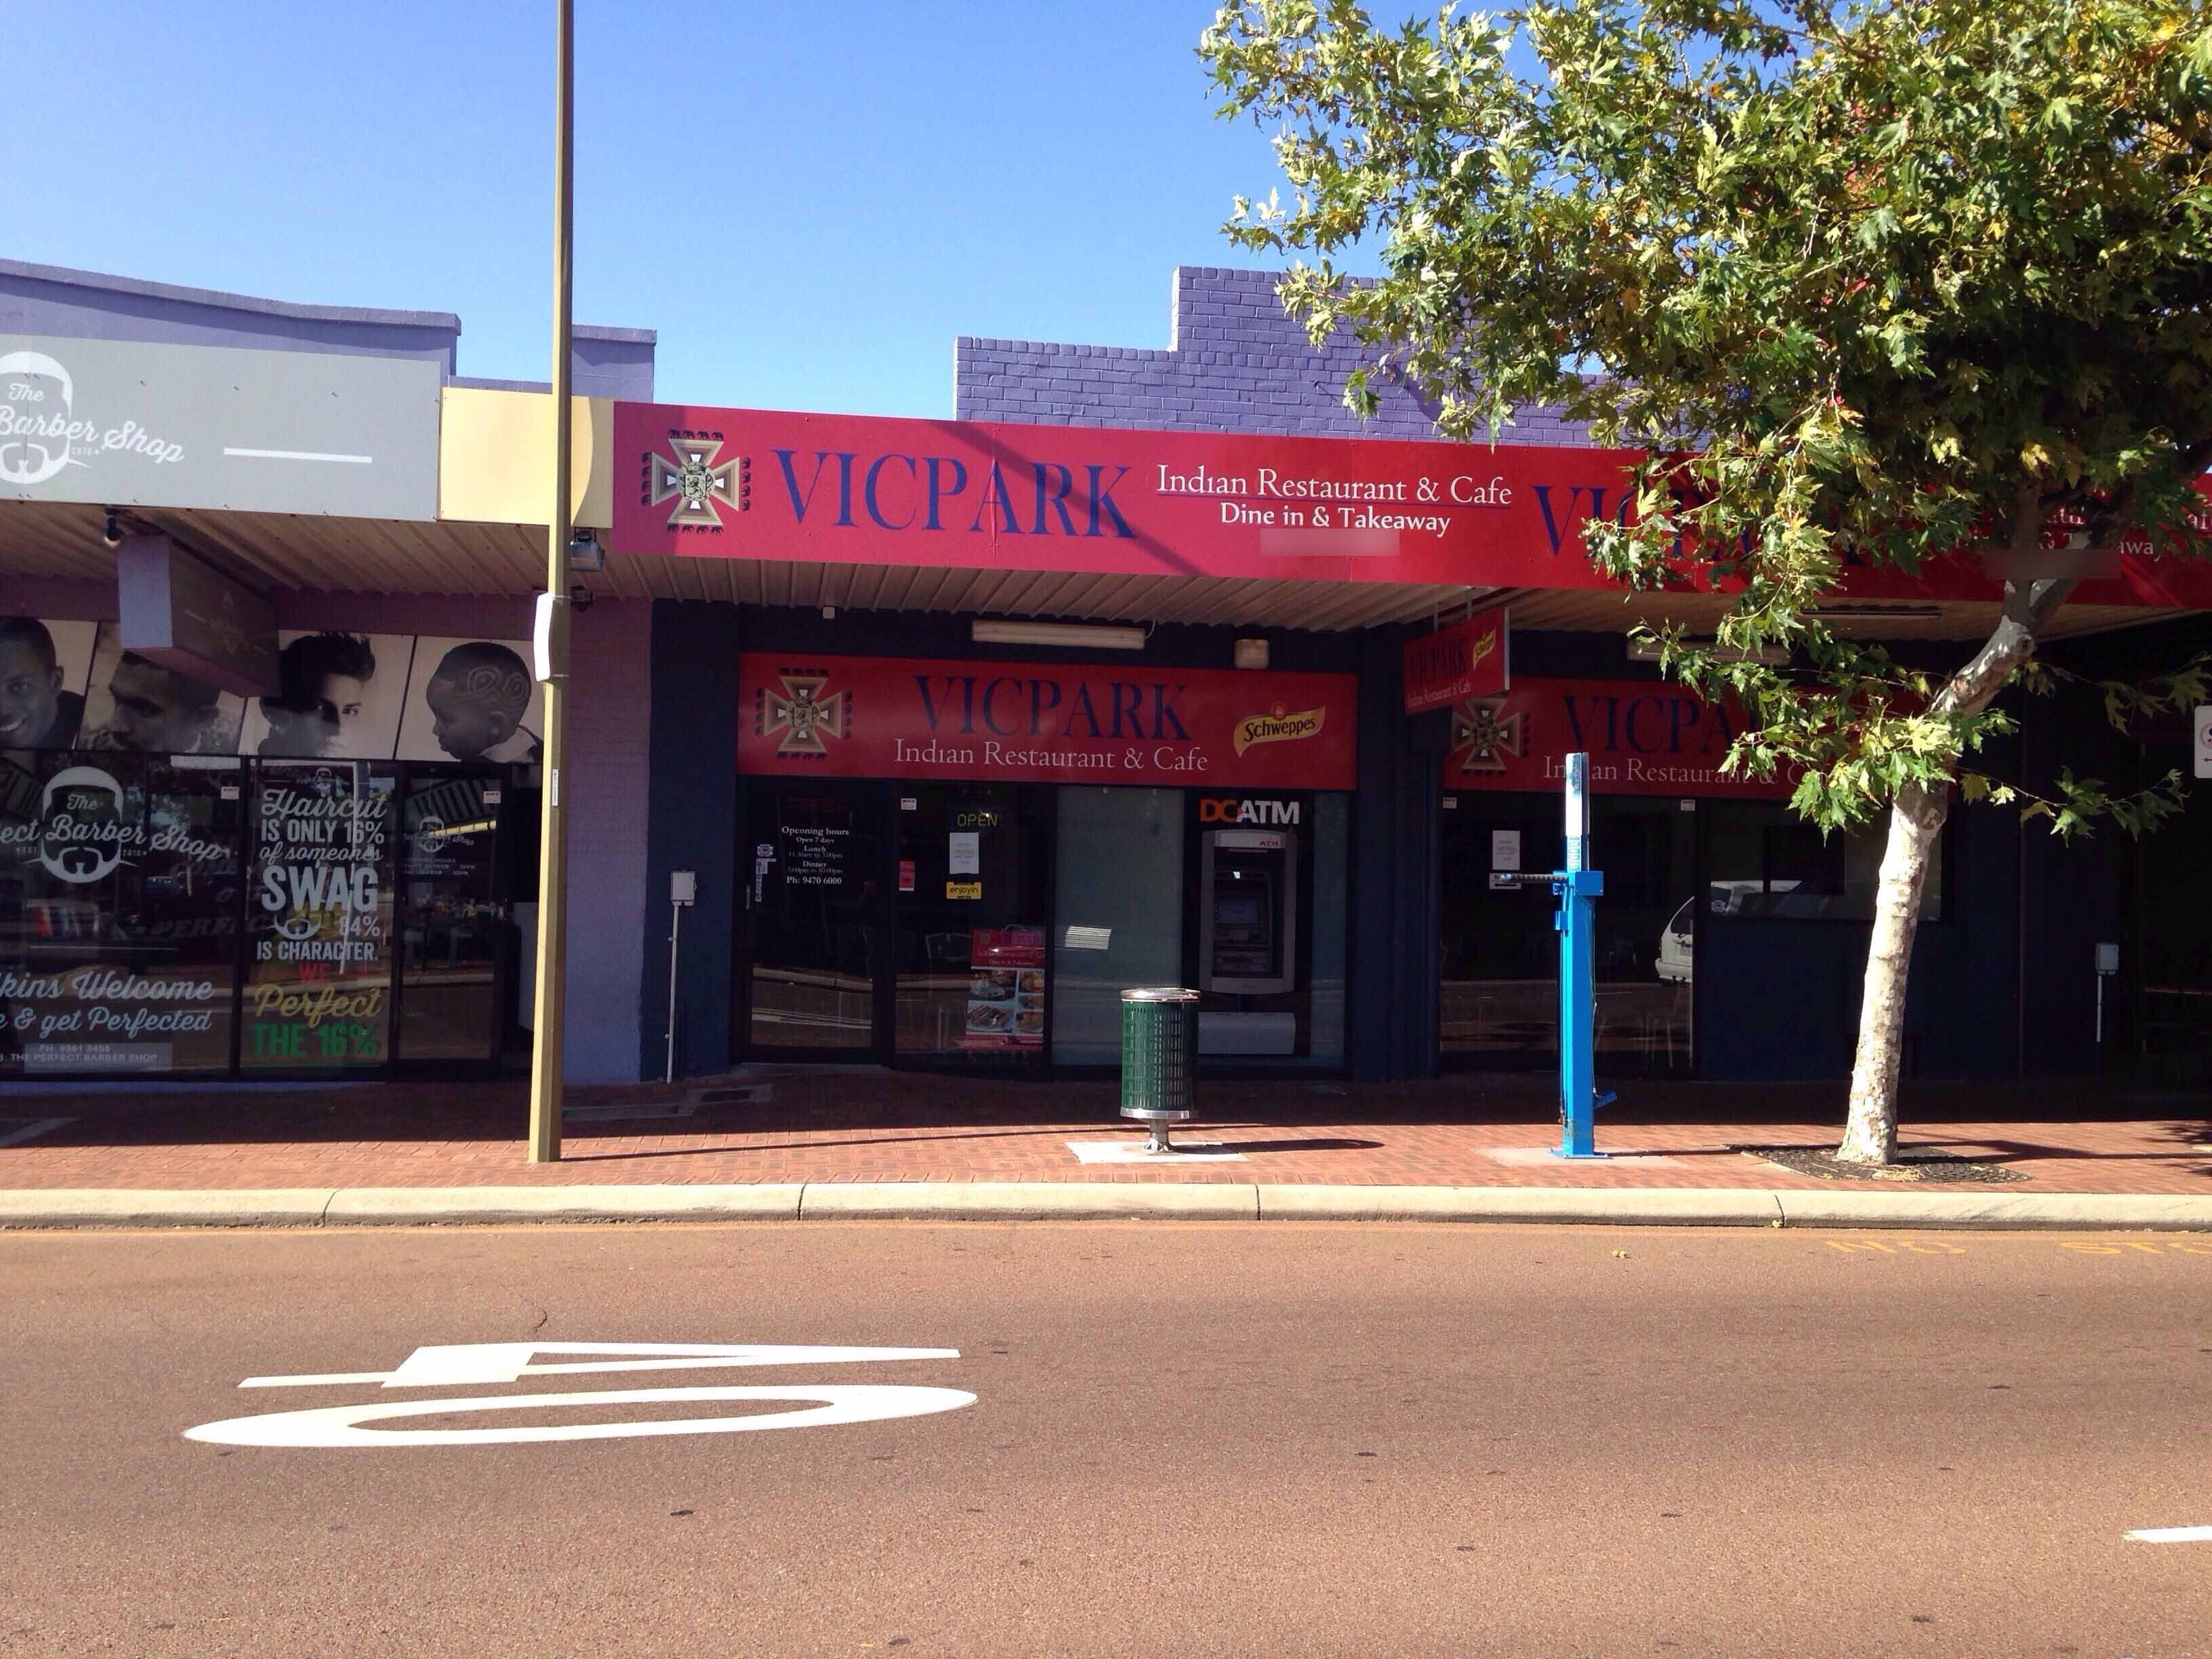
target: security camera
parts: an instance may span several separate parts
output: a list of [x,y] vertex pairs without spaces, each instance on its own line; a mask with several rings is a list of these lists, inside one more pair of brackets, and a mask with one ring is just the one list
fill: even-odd
[[570,568],[574,571],[596,573],[605,568],[605,553],[592,529],[579,527],[572,530],[568,542],[568,556]]
[[126,538],[116,508],[106,508],[102,538],[103,544],[110,550],[117,549]]

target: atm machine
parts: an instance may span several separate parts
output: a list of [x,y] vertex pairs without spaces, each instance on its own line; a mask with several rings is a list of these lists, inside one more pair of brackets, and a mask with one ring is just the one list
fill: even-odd
[[1277,994],[1296,988],[1297,851],[1296,830],[1223,828],[1204,831],[1201,848],[1200,989],[1237,995]]

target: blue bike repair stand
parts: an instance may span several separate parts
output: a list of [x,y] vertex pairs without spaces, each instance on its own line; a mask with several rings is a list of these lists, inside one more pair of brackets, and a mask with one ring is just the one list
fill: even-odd
[[1602,872],[1588,868],[1589,832],[1588,754],[1578,752],[1565,757],[1565,868],[1549,877],[1558,904],[1553,923],[1560,936],[1560,1089],[1562,1140],[1554,1155],[1567,1158],[1602,1158],[1594,1146],[1594,1112],[1615,1097],[1597,1092],[1595,1078],[1595,900],[1604,892]]

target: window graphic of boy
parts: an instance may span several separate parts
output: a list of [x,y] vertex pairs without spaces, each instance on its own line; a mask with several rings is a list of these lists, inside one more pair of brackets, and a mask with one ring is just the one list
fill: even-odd
[[443,750],[456,760],[504,763],[536,762],[541,748],[534,734],[521,725],[532,693],[532,678],[520,656],[507,647],[491,641],[472,641],[449,649],[425,687],[424,697],[433,716],[433,734]]
[[270,730],[257,750],[264,757],[372,757],[361,750],[368,685],[376,672],[376,659],[366,636],[328,631],[303,635],[283,647],[279,662],[280,697],[259,700]]

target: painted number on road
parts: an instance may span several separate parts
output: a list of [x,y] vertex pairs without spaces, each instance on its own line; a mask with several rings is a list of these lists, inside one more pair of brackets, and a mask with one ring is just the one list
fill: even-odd
[[[975,1395],[948,1388],[884,1384],[777,1384],[763,1386],[635,1389],[394,1401],[258,1414],[204,1424],[185,1431],[185,1437],[215,1444],[294,1448],[488,1445],[722,1433],[884,1420],[954,1410],[975,1402]],[[421,1346],[390,1372],[312,1374],[248,1377],[240,1388],[378,1386],[383,1389],[434,1389],[515,1383],[528,1376],[956,1358],[958,1350],[779,1345],[592,1344],[533,1342]],[[503,1425],[476,1428],[371,1428],[364,1425],[408,1419],[481,1413],[768,1401],[807,1401],[803,1408],[780,1412],[633,1421]]]

